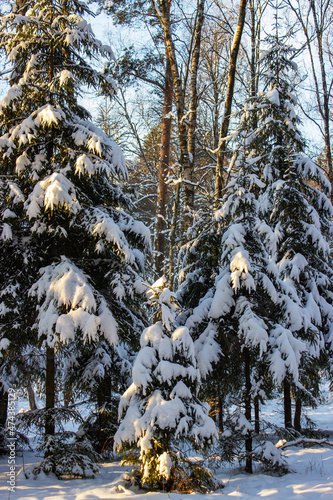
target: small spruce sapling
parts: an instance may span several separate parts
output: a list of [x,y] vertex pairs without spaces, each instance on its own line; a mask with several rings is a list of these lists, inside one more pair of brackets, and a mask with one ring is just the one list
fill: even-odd
[[196,449],[204,449],[216,439],[217,433],[214,422],[208,415],[208,405],[201,403],[197,396],[200,383],[200,373],[197,367],[193,342],[187,327],[176,327],[176,297],[169,289],[165,288],[165,281],[163,277],[151,287],[149,292],[151,303],[156,310],[155,317],[156,322],[144,330],[141,337],[141,347],[133,366],[133,383],[122,396],[118,414],[123,417],[115,437],[115,445],[118,451],[125,453],[125,461],[131,460],[140,465],[140,484],[158,488],[187,490],[204,488],[212,489],[215,483],[209,472],[191,462],[186,456],[184,445]]

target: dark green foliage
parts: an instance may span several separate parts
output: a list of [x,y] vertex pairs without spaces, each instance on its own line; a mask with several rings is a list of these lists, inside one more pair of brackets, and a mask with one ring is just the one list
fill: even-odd
[[97,464],[103,459],[93,448],[89,440],[75,441],[75,433],[61,433],[46,437],[40,448],[44,451],[44,458],[39,465],[33,471],[36,476],[42,471],[46,473],[52,472],[60,479],[75,477],[84,478],[93,478],[98,473],[100,468]]

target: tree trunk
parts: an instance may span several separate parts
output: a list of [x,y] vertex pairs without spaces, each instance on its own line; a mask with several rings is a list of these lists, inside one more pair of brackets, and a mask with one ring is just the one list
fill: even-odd
[[290,384],[288,380],[284,380],[283,386],[284,392],[284,419],[285,427],[286,429],[291,428],[292,428],[292,408],[291,395]]
[[218,402],[218,427],[220,432],[223,432],[224,428],[223,415],[223,404],[224,400],[221,394],[219,394],[217,404]]
[[[249,423],[251,421],[251,377],[250,354],[248,348],[244,348],[244,358],[245,380],[245,416]],[[252,433],[250,430],[247,435],[245,440],[246,460],[245,471],[248,473],[252,473]]]
[[100,382],[98,387],[97,394],[98,418],[98,427],[97,436],[99,444],[99,453],[103,450],[106,442],[110,438],[109,434],[110,410],[110,406],[112,402],[112,380],[110,375],[106,375]]
[[67,383],[64,388],[64,406],[67,407],[73,402],[73,392],[72,385],[68,383]]
[[198,102],[197,89],[198,72],[201,44],[201,36],[204,19],[204,12],[205,0],[198,0],[197,5],[195,32],[190,74],[190,110],[188,129],[188,142],[189,162],[188,175],[184,171],[185,177],[185,217],[187,217],[187,225],[185,222],[185,232],[192,223],[192,217],[191,212],[194,207],[194,188],[193,177],[195,158],[196,131]]
[[[173,84],[175,96],[175,101],[177,116],[180,151],[180,163],[186,183],[191,183],[191,173],[189,161],[187,134],[185,119],[185,106],[184,91],[180,77],[175,48],[171,30],[170,11],[170,6],[171,2],[167,0],[162,0],[160,3],[160,8],[155,11],[161,23],[164,33],[164,40],[167,57],[169,61],[170,66],[173,79]],[[187,206],[190,200],[189,192],[185,183],[185,206]],[[188,223],[188,218],[185,213],[185,230],[187,229]]]
[[255,431],[258,435],[260,432],[260,404],[258,398],[256,398],[254,402],[255,421]]
[[27,386],[28,397],[29,401],[29,406],[30,410],[34,410],[38,409],[38,406],[36,400],[35,394],[32,386],[30,382],[29,382]]
[[97,391],[97,399],[98,409],[99,411],[103,411],[104,406],[111,403],[111,387],[112,383],[110,375],[106,375],[100,382]]
[[251,79],[250,90],[250,95],[253,99],[256,95],[256,69],[257,65],[256,56],[256,32],[255,19],[254,0],[250,0],[251,25],[251,52],[250,75]]
[[7,418],[8,398],[8,393],[4,388],[2,384],[0,384],[0,427],[5,427],[6,422]]
[[166,216],[167,194],[167,186],[166,182],[169,169],[170,149],[170,145],[172,121],[171,115],[172,107],[172,77],[170,64],[168,58],[166,61],[166,71],[164,95],[164,104],[162,125],[161,148],[160,154],[159,173],[158,198],[156,218],[156,238],[155,242],[156,256],[156,273],[158,278],[163,272],[164,260],[166,256],[166,237],[165,233],[166,229]]
[[[46,350],[46,405],[46,409],[49,413],[49,411],[55,408],[55,351],[53,347],[47,347]],[[50,412],[47,416],[45,422],[45,435],[53,435],[55,432],[55,426],[54,417]]]
[[[184,179],[184,226],[185,234],[191,225],[192,221],[191,213],[193,209],[194,196],[193,169],[190,160],[188,138],[186,120],[185,97],[185,90],[183,87],[178,66],[175,46],[172,34],[170,15],[171,0],[161,0],[158,8],[153,0],[150,0],[163,29],[165,46],[167,57],[169,61],[173,79],[173,83],[177,116],[180,151],[180,163]],[[193,99],[191,103],[190,116],[195,111],[194,117],[190,126],[195,131],[197,98],[196,95],[196,83],[193,88],[192,82],[196,81],[200,51],[201,31],[203,23],[203,12],[205,0],[197,0],[197,17],[196,21],[194,49],[191,62],[191,82],[193,93]]]
[[236,69],[236,64],[241,40],[245,19],[246,8],[247,0],[241,0],[239,7],[239,14],[237,26],[231,50],[229,62],[228,80],[224,110],[224,115],[221,127],[217,157],[216,175],[215,184],[215,203],[217,207],[222,193],[223,183],[226,140],[229,126],[235,81]]
[[171,226],[170,231],[170,235],[169,258],[169,288],[173,291],[174,265],[174,253],[176,242],[176,229],[178,221],[179,210],[180,200],[180,187],[181,185],[179,181],[176,186],[175,200],[173,207],[173,214]]
[[300,398],[298,397],[296,397],[295,404],[294,423],[294,429],[299,432],[301,432],[301,418],[302,406],[302,402]]
[[8,393],[4,388],[2,384],[0,382],[0,455],[5,452],[8,452],[8,448],[6,451],[4,437],[4,433],[6,425],[7,416],[8,400]]

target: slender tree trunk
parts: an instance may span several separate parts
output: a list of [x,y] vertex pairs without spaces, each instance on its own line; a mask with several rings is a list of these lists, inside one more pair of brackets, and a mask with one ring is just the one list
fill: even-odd
[[296,396],[295,404],[294,423],[294,429],[299,432],[301,432],[301,420],[302,406],[302,402],[300,398]]
[[[245,416],[248,421],[251,422],[251,376],[250,355],[249,351],[246,347],[244,350],[244,357],[245,379]],[[252,474],[252,433],[250,430],[247,435],[245,440],[246,460],[245,471]]]
[[188,130],[188,140],[189,162],[188,174],[184,171],[185,177],[185,210],[188,214],[186,216],[188,220],[184,227],[186,231],[192,222],[191,212],[194,207],[194,188],[193,177],[195,158],[196,130],[198,101],[197,90],[198,71],[201,45],[201,36],[204,19],[204,12],[205,0],[198,0],[197,5],[196,20],[194,42],[190,74],[190,110]]
[[103,411],[104,406],[111,403],[111,386],[112,382],[111,377],[110,375],[106,375],[100,382],[97,391],[97,397],[98,411]]
[[7,417],[8,399],[8,393],[4,388],[0,382],[0,453],[5,450],[4,433],[4,429],[5,431]]
[[97,394],[98,418],[98,439],[100,447],[99,451],[100,453],[103,449],[106,441],[109,439],[108,426],[110,418],[109,413],[110,408],[109,408],[112,401],[112,380],[110,375],[106,375],[100,382],[98,387]]
[[260,432],[260,405],[259,400],[257,397],[254,402],[255,421],[255,431],[258,435]]
[[68,383],[65,385],[64,392],[64,406],[67,407],[72,403],[73,399],[73,394],[72,385]]
[[32,386],[30,382],[29,382],[27,386],[28,397],[29,401],[29,406],[30,410],[34,410],[38,409],[38,406],[36,400],[35,393]]
[[[191,225],[192,221],[191,211],[193,210],[194,196],[193,171],[192,165],[190,161],[191,154],[189,154],[188,134],[186,120],[185,93],[180,76],[179,68],[177,62],[176,51],[172,33],[170,13],[171,0],[160,0],[158,8],[154,0],[150,0],[163,29],[166,53],[169,60],[172,75],[177,116],[180,151],[180,163],[184,179],[184,227],[185,233]],[[200,52],[201,32],[204,18],[203,13],[205,0],[197,0],[197,7],[196,32],[195,36],[194,49],[191,60],[191,83],[193,91],[190,112],[190,116],[195,111],[190,127],[195,131],[197,98],[196,93],[196,83],[194,88],[192,84],[197,77],[198,64]]]
[[250,75],[251,79],[250,90],[250,96],[253,98],[256,94],[256,69],[257,65],[256,56],[256,32],[255,19],[254,0],[250,0],[251,25],[251,54]]
[[155,245],[156,251],[156,273],[159,277],[163,272],[164,259],[166,255],[166,216],[167,194],[167,186],[166,182],[169,170],[170,150],[170,145],[172,122],[171,114],[172,108],[172,78],[171,67],[168,59],[166,59],[166,71],[164,95],[164,104],[162,125],[161,148],[160,154],[159,173],[158,198],[156,220],[156,241]]
[[[185,100],[184,91],[181,80],[178,67],[175,48],[171,30],[170,9],[171,2],[167,0],[162,0],[159,4],[160,10],[153,4],[156,9],[155,11],[161,23],[164,33],[164,40],[167,56],[170,66],[173,79],[173,83],[177,116],[180,151],[180,163],[186,184],[184,188],[185,192],[185,206],[189,203],[190,198],[187,185],[191,183],[191,173],[189,160],[188,147],[187,132],[185,120]],[[187,229],[188,221],[188,217],[185,217],[185,229]]]
[[5,427],[6,422],[7,418],[8,398],[8,393],[3,387],[1,383],[0,388],[0,427]]
[[0,451],[3,444],[1,441],[1,430],[5,430],[7,418],[8,398],[8,393],[5,389],[1,383],[0,384]]
[[176,244],[176,230],[178,222],[179,215],[180,195],[180,191],[181,185],[180,180],[176,186],[175,200],[173,207],[173,214],[170,232],[169,258],[169,287],[172,291],[173,288],[174,268],[174,252]]
[[[48,411],[54,409],[55,405],[55,351],[53,347],[46,347],[46,390],[46,410]],[[53,415],[48,414],[46,418],[45,425],[45,435],[53,435],[55,431],[55,424]]]
[[218,427],[220,432],[223,432],[224,428],[223,415],[223,406],[224,400],[221,394],[220,393],[217,399],[218,407]]
[[229,126],[235,81],[236,69],[236,64],[241,40],[245,19],[246,8],[247,0],[241,0],[239,7],[239,14],[237,26],[231,50],[229,62],[228,82],[225,100],[224,115],[221,127],[217,157],[216,175],[215,184],[215,202],[217,207],[222,194],[223,182],[226,141]]
[[292,407],[291,394],[291,390],[289,381],[285,379],[283,384],[284,394],[284,418],[285,428],[288,429],[288,428],[292,428]]

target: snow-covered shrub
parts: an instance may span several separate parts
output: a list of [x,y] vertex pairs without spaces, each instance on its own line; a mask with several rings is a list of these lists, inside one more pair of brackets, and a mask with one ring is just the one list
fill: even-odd
[[[43,408],[20,413],[17,415],[16,420],[17,431],[26,433],[29,430],[33,429],[39,436],[39,444],[37,449],[44,452],[44,458],[34,472],[36,476],[42,469],[45,473],[54,472],[58,477],[65,476],[86,478],[88,477],[94,477],[99,470],[98,464],[102,458],[100,454],[94,450],[93,446],[89,439],[81,434],[64,430],[64,424],[69,421],[83,425],[83,419],[76,409],[64,407],[59,408],[47,409]],[[45,421],[51,417],[58,432],[53,435],[44,436]]]
[[286,461],[282,454],[280,449],[275,446],[271,441],[265,441],[254,450],[253,457],[254,461],[259,461],[262,465],[263,470],[266,472],[274,473],[278,475],[282,475],[288,473],[289,469]]
[[70,477],[93,478],[100,470],[98,463],[103,459],[93,448],[89,440],[75,441],[75,433],[71,432],[66,432],[47,437],[40,447],[44,452],[44,458],[35,470],[35,474],[39,474],[41,470],[47,473],[53,472],[59,478],[66,476]]

